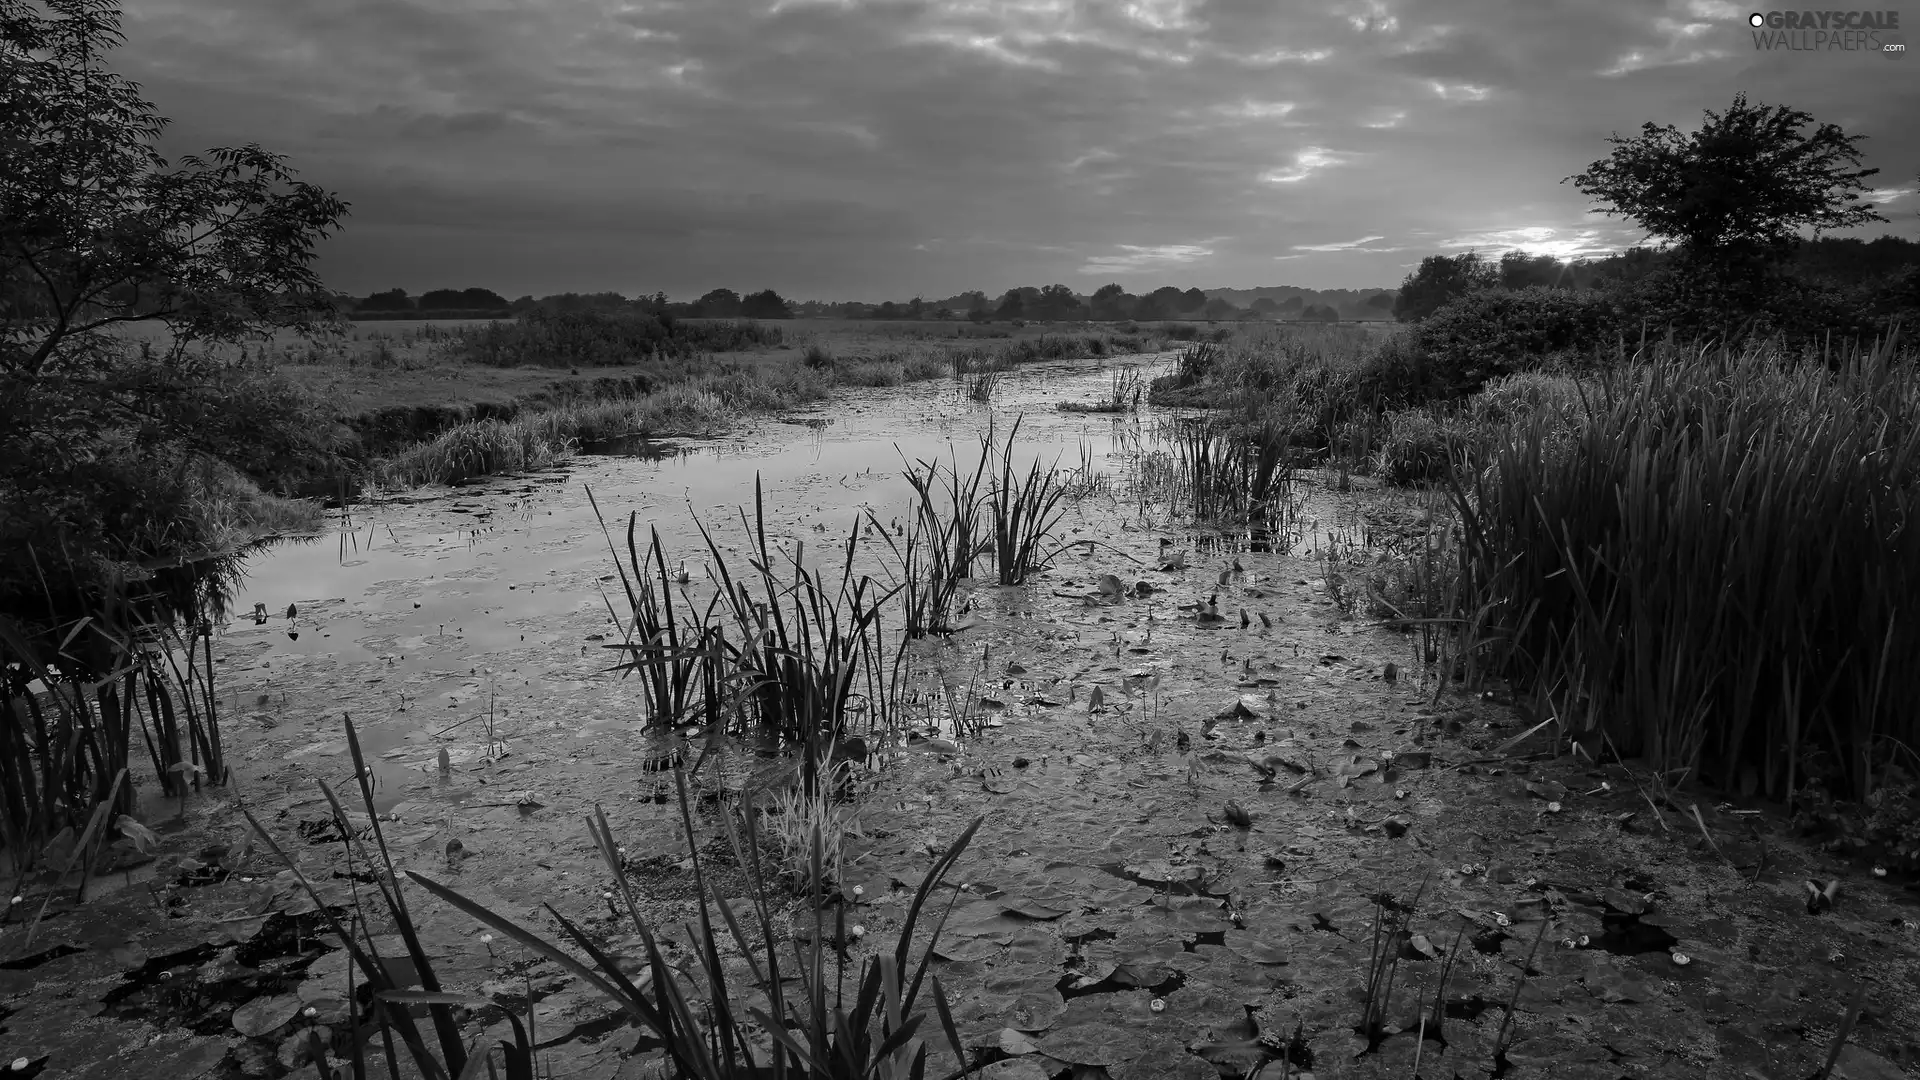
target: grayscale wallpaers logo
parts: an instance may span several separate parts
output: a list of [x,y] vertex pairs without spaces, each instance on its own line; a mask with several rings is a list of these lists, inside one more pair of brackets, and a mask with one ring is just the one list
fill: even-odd
[[1884,10],[1789,10],[1756,12],[1748,16],[1756,50],[1803,52],[1839,52],[1859,54],[1904,55],[1907,45],[1900,31],[1900,12]]

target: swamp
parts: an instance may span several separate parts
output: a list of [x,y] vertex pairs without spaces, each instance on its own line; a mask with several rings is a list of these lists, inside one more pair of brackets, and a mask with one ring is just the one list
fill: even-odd
[[[1444,566],[1461,552],[1454,499],[1441,487],[1389,484],[1275,429],[1300,408],[1251,427],[1231,409],[1133,404],[1139,385],[1165,397],[1247,350],[1183,352],[1028,364],[1008,371],[846,391],[712,439],[601,441],[549,468],[355,500],[328,512],[324,530],[178,570],[201,628],[141,645],[172,665],[174,690],[125,695],[152,741],[177,739],[169,785],[133,775],[131,814],[109,833],[100,814],[21,869],[0,935],[0,1035],[21,1076],[184,1076],[453,1075],[467,1059],[548,1076],[761,1075],[783,1055],[804,1075],[904,1075],[914,1051],[932,1076],[1807,1076],[1837,1050],[1836,1076],[1881,1076],[1912,1052],[1917,896],[1884,853],[1817,846],[1757,794],[1668,774],[1555,714],[1572,706],[1508,681],[1442,614]],[[1540,380],[1484,393],[1511,403],[1552,399]]]

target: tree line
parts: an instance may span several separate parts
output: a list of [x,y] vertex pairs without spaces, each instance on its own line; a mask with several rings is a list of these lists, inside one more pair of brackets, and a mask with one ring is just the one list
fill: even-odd
[[769,289],[744,295],[718,287],[691,301],[670,301],[663,292],[631,298],[616,292],[554,294],[538,298],[527,295],[511,301],[488,288],[434,289],[415,297],[398,287],[360,298],[337,292],[334,300],[341,313],[364,316],[465,312],[515,316],[536,310],[560,313],[582,311],[635,312],[681,318],[736,318],[759,319],[830,318],[909,320],[1156,321],[1178,319],[1234,320],[1261,319],[1337,322],[1346,319],[1384,319],[1393,311],[1394,292],[1334,290],[1327,294],[1289,286],[1245,291],[1256,295],[1243,306],[1218,293],[1241,291],[1162,287],[1144,295],[1134,295],[1115,282],[1083,296],[1064,284],[1010,289],[995,299],[976,289],[935,301],[918,296],[908,301],[792,301]]

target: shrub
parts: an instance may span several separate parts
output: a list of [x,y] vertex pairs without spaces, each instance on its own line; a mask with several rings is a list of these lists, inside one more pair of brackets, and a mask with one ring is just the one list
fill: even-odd
[[1541,366],[1546,360],[1595,355],[1608,348],[1618,348],[1619,319],[1614,300],[1597,292],[1580,293],[1535,286],[1520,290],[1484,289],[1454,299],[1416,326],[1411,343],[1424,356],[1433,377],[1450,397],[1478,391],[1490,378]]

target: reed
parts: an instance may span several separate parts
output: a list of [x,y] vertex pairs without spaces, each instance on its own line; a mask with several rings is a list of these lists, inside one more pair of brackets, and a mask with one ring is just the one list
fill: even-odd
[[[341,921],[342,909],[330,906],[275,838],[244,805],[240,808],[254,830],[299,883],[352,958],[370,992],[372,1032],[353,1024],[350,1039],[349,1062],[354,1080],[367,1080],[370,1074],[365,1050],[373,1035],[385,1043],[390,1070],[400,1065],[392,1050],[392,1038],[397,1035],[422,1075],[434,1080],[452,1080],[477,1075],[467,1067],[477,1048],[464,1044],[454,1012],[455,1006],[491,1002],[445,991],[422,944],[417,923],[394,870],[372,794],[372,775],[349,715],[344,724],[366,823],[359,828],[333,789],[325,781],[316,781],[329,804],[341,835],[348,879],[354,883],[352,925]],[[420,990],[407,990],[395,976],[399,958],[382,956],[371,930],[378,920],[387,922],[400,934]],[[504,1047],[509,1076],[531,1077],[531,1039],[515,1019],[516,1046]],[[359,884],[370,877],[382,910],[380,920],[369,919]],[[426,1006],[438,1048],[429,1047],[411,1011],[413,1006]],[[355,871],[356,857],[371,873]],[[490,1060],[491,1049],[477,1055]]]
[[75,832],[101,810],[111,811],[115,830],[138,831],[135,787],[115,782],[133,762],[136,735],[144,746],[164,797],[179,798],[207,783],[224,785],[228,772],[220,733],[211,634],[227,585],[218,575],[191,568],[165,577],[142,592],[130,587],[97,600],[92,614],[61,624],[37,625],[0,614],[0,836],[18,879],[30,872],[44,851],[70,851]]
[[983,548],[980,523],[982,504],[980,487],[986,474],[991,450],[983,444],[981,457],[971,476],[962,478],[956,456],[944,471],[936,460],[907,464],[902,473],[914,491],[914,505],[906,523],[897,533],[868,511],[869,525],[883,538],[900,569],[894,579],[904,610],[905,631],[909,639],[950,632],[957,598]]
[[1043,468],[1036,458],[1022,478],[1012,461],[1021,420],[1017,419],[1003,442],[997,442],[992,423],[982,437],[983,457],[994,456],[986,497],[992,548],[1000,585],[1023,585],[1029,576],[1044,569],[1063,546],[1051,541],[1051,534],[1064,513],[1065,490],[1060,483],[1057,467]]
[[1920,692],[1920,669],[1896,660],[1920,651],[1920,626],[1901,609],[1903,598],[1920,594],[1913,522],[1920,493],[1920,371],[1892,337],[1851,353],[1794,355],[1763,344],[1682,351],[1666,343],[1643,349],[1625,370],[1604,375],[1585,422],[1569,433],[1542,410],[1509,428],[1482,469],[1449,480],[1464,533],[1455,614],[1506,643],[1494,669],[1514,669],[1555,692],[1557,713],[1566,731],[1602,729],[1625,754],[1646,753],[1668,775],[1701,775],[1725,787],[1791,797],[1814,775],[1860,795],[1871,791],[1883,762],[1920,739],[1920,716],[1902,705]]
[[[749,792],[743,807],[743,826],[724,818],[735,857],[748,874],[749,894],[745,921],[719,897],[706,877],[684,770],[675,771],[681,813],[700,907],[692,978],[668,962],[649,921],[642,917],[622,868],[611,828],[598,805],[588,829],[619,886],[628,917],[645,950],[646,977],[636,983],[617,959],[550,902],[545,907],[588,961],[442,884],[411,870],[407,876],[446,902],[561,967],[620,1007],[651,1034],[677,1076],[718,1080],[769,1076],[811,1080],[906,1080],[926,1076],[930,1046],[919,1034],[929,1015],[921,992],[931,986],[933,1009],[959,1068],[947,1075],[954,1080],[970,1071],[944,989],[929,969],[946,912],[935,917],[926,947],[914,962],[912,939],[932,899],[984,820],[976,819],[938,858],[913,896],[894,945],[861,962],[850,1002],[846,990],[848,928],[843,905],[810,903],[811,935],[790,935],[791,967],[783,963],[774,891],[761,864],[757,818]],[[749,1006],[738,973],[721,955],[728,944],[746,961],[751,987],[763,988],[767,1009]],[[826,846],[817,823],[809,832],[809,861],[814,880],[825,878]],[[790,1007],[783,985],[798,981],[799,1008]]]

